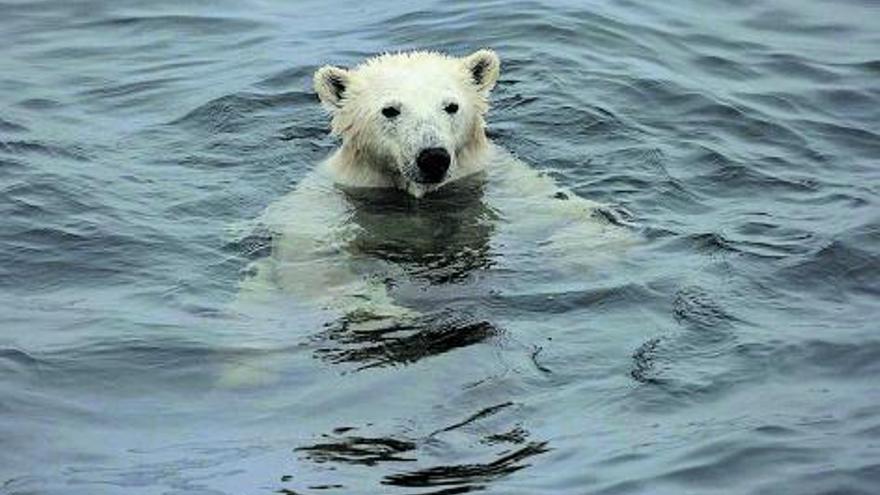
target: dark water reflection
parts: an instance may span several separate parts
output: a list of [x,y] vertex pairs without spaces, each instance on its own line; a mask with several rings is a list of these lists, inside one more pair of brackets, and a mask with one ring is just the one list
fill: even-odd
[[[633,3],[628,1],[343,3],[0,0],[0,353],[0,494],[227,493],[350,494],[555,493],[875,493],[880,485],[880,344],[878,337],[880,107],[877,2],[762,1]],[[360,229],[352,252],[400,271],[386,281],[393,296],[421,314],[393,322],[356,313],[334,320],[282,296],[244,309],[233,304],[250,262],[266,258],[276,239],[269,229],[240,229],[291,189],[335,144],[309,86],[312,72],[323,63],[350,65],[379,51],[426,47],[462,54],[482,45],[496,48],[504,60],[488,129],[493,139],[584,197],[609,203],[597,216],[638,232],[644,241],[623,253],[583,252],[584,266],[554,272],[526,245],[511,246],[475,182],[419,203],[397,194],[371,197],[349,190]]]
[[[548,451],[547,442],[527,442],[528,432],[518,426],[507,432],[485,435],[479,443],[495,446],[504,444],[508,447],[495,454],[486,462],[443,465],[409,471],[403,470],[383,478],[380,484],[401,487],[436,489],[418,493],[442,494],[481,491],[487,488],[487,483],[530,466],[528,458]],[[515,404],[507,402],[488,407],[462,421],[433,432],[424,438],[413,440],[389,438],[369,438],[351,435],[353,428],[339,428],[316,444],[296,449],[309,460],[320,464],[329,462],[373,466],[382,463],[407,463],[416,461],[419,448],[442,448],[444,442],[442,438],[445,433],[466,427]]]
[[[341,321],[330,324],[328,329],[318,336],[340,347],[324,347],[316,351],[317,356],[334,363],[352,362],[359,365],[358,370],[379,366],[405,365],[427,357],[484,341],[498,333],[491,323],[484,321],[477,321],[462,315],[428,314],[409,320],[402,321],[365,315],[359,319],[357,315],[349,315]],[[363,329],[352,328],[352,323],[363,325]]]
[[435,194],[427,201],[420,201],[402,193],[394,191],[378,194],[370,190],[349,190],[348,197],[355,209],[351,221],[358,229],[356,237],[352,240],[350,249],[362,256],[384,260],[399,266],[411,277],[435,285],[463,282],[475,271],[491,268],[494,264],[490,241],[498,215],[486,204],[483,193],[483,177],[476,175]]

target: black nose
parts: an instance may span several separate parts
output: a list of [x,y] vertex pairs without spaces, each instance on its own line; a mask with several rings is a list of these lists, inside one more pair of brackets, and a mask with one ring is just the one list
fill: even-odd
[[417,165],[420,171],[422,182],[431,183],[436,183],[442,181],[450,165],[450,155],[444,148],[428,148],[421,151],[417,158]]

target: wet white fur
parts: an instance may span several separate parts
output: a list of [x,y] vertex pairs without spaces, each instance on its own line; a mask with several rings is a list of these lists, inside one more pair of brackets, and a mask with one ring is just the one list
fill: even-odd
[[[488,96],[499,75],[500,62],[496,54],[489,50],[480,50],[467,57],[457,58],[433,52],[417,52],[388,54],[373,58],[351,70],[330,66],[321,67],[314,75],[314,85],[324,107],[332,113],[332,132],[342,138],[342,145],[325,164],[339,183],[352,186],[397,187],[419,197],[447,183],[480,170],[485,162],[484,157],[488,144],[484,131],[484,115],[488,109]],[[446,179],[438,184],[421,184],[415,181],[416,171],[415,159],[421,150],[441,146],[451,154],[451,163]],[[382,109],[389,106],[399,109],[400,114],[390,119],[382,115]],[[458,111],[450,116],[443,108],[450,104],[458,104]],[[334,83],[345,85],[340,98]],[[479,68],[479,81],[474,80],[474,67]]]

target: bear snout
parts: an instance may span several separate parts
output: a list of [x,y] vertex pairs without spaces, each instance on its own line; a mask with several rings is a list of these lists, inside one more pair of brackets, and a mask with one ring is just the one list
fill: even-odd
[[420,173],[420,178],[419,182],[428,183],[437,183],[443,181],[450,164],[450,156],[445,148],[428,148],[424,149],[418,154],[416,162]]

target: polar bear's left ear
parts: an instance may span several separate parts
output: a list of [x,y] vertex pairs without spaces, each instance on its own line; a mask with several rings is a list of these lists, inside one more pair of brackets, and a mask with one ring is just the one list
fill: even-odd
[[496,53],[489,49],[482,49],[463,58],[463,62],[472,82],[477,88],[478,92],[488,93],[495,85],[500,73],[500,60]]
[[343,68],[328,65],[320,68],[314,75],[313,86],[322,104],[330,110],[341,108],[345,99],[350,80],[350,72]]

